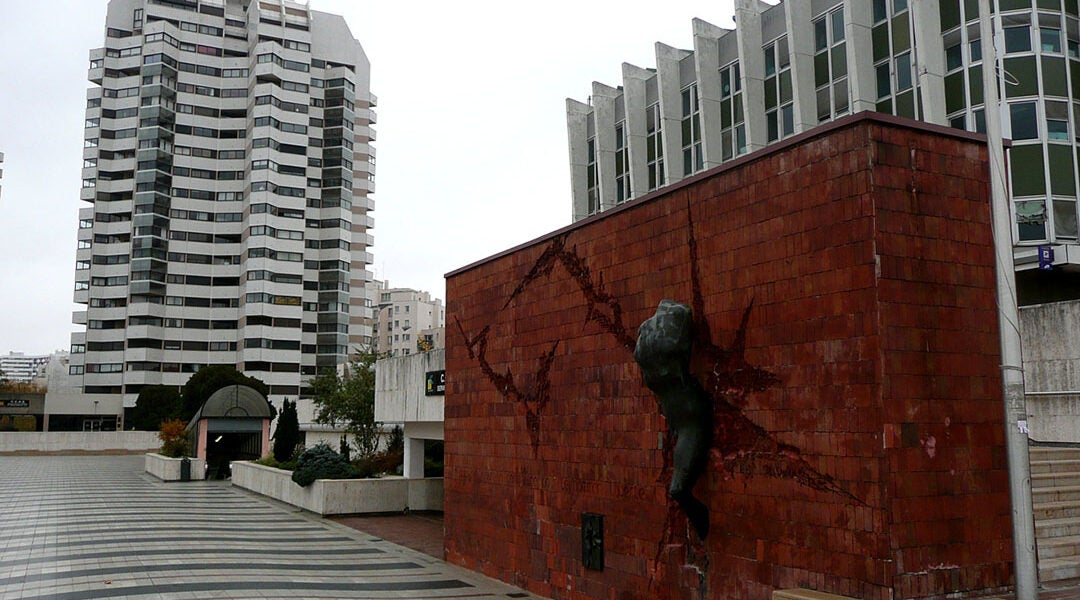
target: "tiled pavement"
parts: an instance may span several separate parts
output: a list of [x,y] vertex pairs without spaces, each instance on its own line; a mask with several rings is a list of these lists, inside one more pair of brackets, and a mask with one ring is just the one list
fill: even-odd
[[0,456],[0,599],[202,598],[538,598],[517,589],[350,528],[240,491],[220,482],[163,483],[143,473],[142,456]]

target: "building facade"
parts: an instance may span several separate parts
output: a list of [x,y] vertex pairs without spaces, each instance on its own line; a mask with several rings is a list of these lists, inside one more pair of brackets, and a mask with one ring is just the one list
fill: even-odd
[[[575,222],[852,112],[877,111],[978,132],[985,132],[978,0],[911,1],[905,0],[785,0],[775,5],[755,0],[735,0],[736,29],[727,29],[694,19],[692,51],[657,43],[655,69],[623,64],[623,80],[617,88],[594,82],[590,102],[566,101]],[[1077,0],[990,0],[997,7],[994,25],[1002,40],[998,51],[1004,76],[999,80],[1004,136],[1013,140],[1010,154],[1013,237],[1018,271],[1038,267],[1038,246],[1048,245],[1056,249],[1055,264],[1067,270],[1080,266],[1077,209],[1077,154],[1080,137],[1080,23]]]
[[443,328],[445,324],[445,309],[440,299],[431,297],[430,293],[408,288],[390,288],[384,282],[384,286],[376,291],[376,320],[374,336],[376,352],[396,356],[406,355],[443,347]]
[[90,52],[83,172],[74,299],[87,308],[74,314],[74,322],[86,328],[72,335],[70,370],[86,395],[121,396],[125,407],[132,407],[142,386],[158,384],[180,385],[203,365],[228,364],[269,384],[272,399],[299,395],[302,382],[322,368],[345,361],[349,345],[371,340],[370,309],[365,290],[369,273],[373,201],[375,96],[369,90],[370,62],[343,19],[290,0],[111,0],[107,9],[105,46]]
[[20,352],[10,352],[6,355],[0,355],[0,379],[5,379],[14,382],[31,383],[37,378],[43,377],[46,368],[55,355],[28,356]]

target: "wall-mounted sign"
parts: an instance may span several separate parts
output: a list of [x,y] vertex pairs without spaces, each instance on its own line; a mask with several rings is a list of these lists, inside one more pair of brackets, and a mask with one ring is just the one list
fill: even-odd
[[436,395],[445,395],[445,370],[426,372],[425,395],[429,396]]
[[29,400],[25,399],[0,399],[0,407],[17,408],[29,408]]
[[1054,266],[1055,256],[1054,248],[1048,245],[1038,246],[1039,266],[1039,270],[1053,270]]

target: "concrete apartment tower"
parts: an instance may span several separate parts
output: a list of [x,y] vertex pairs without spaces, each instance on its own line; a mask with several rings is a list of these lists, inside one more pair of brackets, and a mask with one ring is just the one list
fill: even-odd
[[372,239],[375,97],[369,91],[370,63],[342,17],[310,10],[306,4],[284,0],[110,0],[107,10],[105,46],[90,52],[84,158],[74,300],[87,308],[74,314],[74,322],[86,328],[72,335],[70,371],[94,405],[133,407],[140,389],[153,384],[181,385],[203,365],[228,364],[269,384],[272,400],[299,396],[305,381],[319,369],[345,362],[350,346],[370,342],[372,313],[365,291]]
[[[978,2],[967,0],[916,2],[909,0],[784,0],[776,5],[754,0],[735,0],[735,28],[728,29],[695,19],[692,24],[693,47],[685,50],[657,43],[655,69],[624,64],[618,88],[594,82],[589,103],[567,100],[574,221],[579,220],[854,112],[877,111],[976,132],[985,132]],[[999,92],[1005,137],[1013,140],[1010,153],[1013,236],[1022,303],[1080,296],[1080,286],[1069,272],[1080,271],[1080,225],[1077,214],[1080,132],[1080,11],[1076,0],[993,0],[999,17],[993,21],[1003,41],[999,56],[1004,73]],[[1039,273],[1039,246],[1055,249],[1055,272]]]
[[383,287],[376,288],[374,301],[376,305],[375,348],[378,352],[398,356],[413,354],[422,351],[418,345],[421,341],[426,349],[444,348],[442,328],[445,324],[445,309],[441,300],[437,298],[432,298],[429,292],[406,288],[391,288],[383,281]]

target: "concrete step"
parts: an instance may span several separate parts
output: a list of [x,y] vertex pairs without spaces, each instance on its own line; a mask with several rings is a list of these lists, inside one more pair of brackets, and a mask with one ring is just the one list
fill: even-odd
[[813,590],[799,588],[797,589],[774,590],[772,596],[772,600],[855,600],[849,597]]
[[1032,488],[1032,501],[1036,504],[1065,501],[1080,500],[1080,486],[1063,486],[1059,487],[1054,487]]
[[1080,557],[1074,557],[1064,558],[1040,558],[1038,565],[1040,583],[1065,580],[1080,577]]
[[1047,540],[1052,538],[1056,538],[1072,536],[1080,536],[1080,518],[1072,517],[1040,520],[1035,522],[1035,534],[1037,540]]
[[1060,473],[1076,473],[1080,472],[1080,459],[1052,459],[1048,460],[1030,460],[1031,474]]
[[1080,557],[1080,536],[1066,536],[1062,537],[1041,539],[1037,540],[1037,552],[1040,562],[1046,559],[1063,559],[1073,557]]
[[1044,473],[1031,475],[1031,485],[1033,490],[1041,488],[1067,486],[1065,487],[1080,486],[1080,472],[1075,473]]
[[1055,519],[1075,517],[1080,517],[1080,500],[1075,500],[1056,501],[1033,503],[1033,513],[1035,521],[1038,522],[1049,519]]
[[1039,446],[1039,447],[1029,447],[1029,460],[1034,461],[1057,460],[1076,460],[1080,459],[1080,447],[1051,447]]

